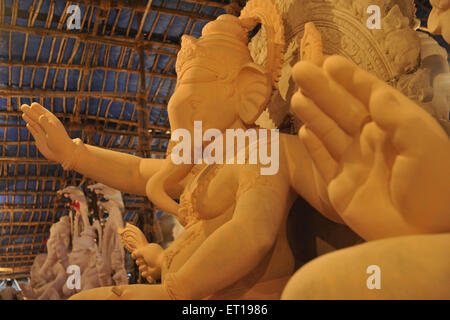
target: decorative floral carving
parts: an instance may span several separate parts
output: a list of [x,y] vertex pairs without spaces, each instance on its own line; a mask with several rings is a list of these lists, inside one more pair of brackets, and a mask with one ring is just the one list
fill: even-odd
[[[416,68],[419,61],[420,46],[417,34],[412,28],[416,25],[414,0],[408,0],[395,1],[389,0],[361,0],[357,1],[347,0],[276,0],[279,9],[283,16],[285,31],[285,36],[287,47],[295,44],[297,38],[302,38],[306,22],[314,22],[323,39],[323,50],[326,55],[338,54],[346,57],[373,74],[391,84],[395,84],[399,76]],[[267,106],[271,119],[284,119],[283,115],[277,114],[281,112],[286,113],[287,108],[271,105],[283,103],[289,106],[290,96],[294,90],[285,87],[287,83],[290,87],[294,85],[283,72],[280,81],[283,87],[280,93],[285,102],[275,99]],[[379,5],[382,15],[382,30],[369,30],[365,24],[370,15],[366,10],[369,5]],[[250,49],[253,57],[258,61],[264,60],[266,55],[262,46],[266,38],[263,30],[251,40]],[[284,68],[289,71],[291,66],[287,67],[289,57],[285,57],[286,61]],[[262,120],[258,122],[263,124],[268,121]],[[274,121],[278,126],[282,121]],[[298,55],[293,60],[298,60]]]

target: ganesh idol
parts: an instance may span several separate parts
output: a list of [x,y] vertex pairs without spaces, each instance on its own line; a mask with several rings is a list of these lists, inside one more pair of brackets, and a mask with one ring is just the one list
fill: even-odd
[[[304,60],[293,69],[293,78],[300,87],[292,102],[293,109],[304,124],[298,135],[280,134],[278,143],[271,144],[272,136],[264,138],[271,152],[279,152],[279,169],[274,175],[261,175],[262,163],[227,164],[187,163],[175,164],[169,156],[176,144],[170,143],[167,159],[145,159],[84,144],[80,139],[70,139],[60,121],[48,110],[37,103],[22,106],[23,117],[42,154],[49,159],[61,163],[66,170],[75,170],[92,179],[124,192],[145,195],[159,208],[173,214],[184,227],[183,232],[166,250],[153,243],[131,248],[142,275],[151,280],[161,277],[161,284],[139,284],[97,288],[76,294],[72,299],[279,299],[288,281],[294,273],[294,260],[286,235],[287,214],[298,194],[329,219],[346,224],[370,243],[378,241],[392,241],[413,235],[422,235],[431,243],[435,237],[448,237],[450,199],[443,194],[449,187],[450,142],[447,135],[433,118],[400,93],[340,56],[327,57],[320,66]],[[183,37],[177,60],[177,87],[168,104],[168,112],[172,130],[185,129],[194,134],[194,121],[201,121],[204,130],[216,129],[222,133],[223,145],[227,144],[225,130],[250,129],[265,109],[277,84],[281,70],[284,45],[283,23],[274,2],[266,0],[250,0],[239,16],[223,15],[204,27],[201,38]],[[260,22],[267,32],[267,58],[264,66],[254,63],[248,48],[248,35]],[[287,298],[301,297],[309,288],[300,274],[301,281],[290,282],[290,291],[284,292]],[[316,280],[322,269],[321,263],[311,274]],[[352,287],[340,289],[350,292]],[[376,254],[369,250],[366,255]]]

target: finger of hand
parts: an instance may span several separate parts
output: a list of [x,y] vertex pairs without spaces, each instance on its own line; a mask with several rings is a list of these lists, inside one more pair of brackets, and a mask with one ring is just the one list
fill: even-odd
[[[354,141],[355,145],[349,147],[343,159],[339,164],[337,172],[336,178],[332,180],[328,186],[329,199],[338,213],[343,214],[354,197],[356,193],[367,180],[372,168],[374,156],[374,151],[381,147],[380,142],[383,142],[376,137],[372,138],[377,131],[372,129],[377,128],[376,123],[372,122],[363,127],[360,140]],[[370,136],[370,139],[365,138]]]
[[[354,174],[343,173],[338,175],[335,179],[331,181],[328,187],[328,192],[330,196],[330,201],[338,213],[342,215],[346,210],[351,201],[354,196],[356,191],[361,184],[359,179],[354,179]],[[347,169],[343,171],[348,171]]]
[[155,281],[151,276],[147,276],[146,279],[149,283],[155,282]]
[[403,122],[401,117],[405,116],[401,111],[401,106],[399,102],[393,94],[388,91],[380,90],[376,90],[372,95],[370,101],[370,107],[373,118],[375,122],[388,132],[392,134],[397,129],[399,124]]
[[136,259],[136,264],[140,265],[144,265],[145,263],[144,259],[140,258]]
[[39,133],[34,127],[31,123],[28,123],[27,122],[26,127],[30,132],[33,136],[35,140],[36,142],[38,138],[39,139],[40,134]]
[[[23,112],[22,117],[23,117],[25,121],[30,122],[28,121],[33,121],[37,123],[39,122],[39,118],[40,116],[27,105],[25,104],[24,103],[21,107],[21,111]],[[28,120],[25,120],[26,119]]]
[[161,269],[159,268],[154,267],[152,268],[148,268],[148,270],[147,271],[150,276],[155,279],[159,278],[161,275]]
[[139,269],[140,272],[146,272],[147,270],[147,266],[145,265],[140,265],[138,269]]
[[42,127],[47,133],[51,132],[53,128],[52,127],[50,123],[48,117],[47,119],[46,115],[41,115],[39,118],[39,123]]
[[362,125],[370,119],[369,113],[367,109],[359,100],[355,98],[340,85],[327,75],[323,69],[309,62],[304,61],[296,64],[292,70],[293,77],[305,96],[313,100],[320,109],[331,118],[346,132],[351,135],[355,135],[359,133]]
[[25,113],[22,114],[22,119],[27,123],[39,124],[37,123],[39,122],[37,122],[32,119],[31,119],[29,115]]
[[36,102],[33,102],[30,107],[34,112],[40,116],[41,115],[49,113],[49,111],[43,107],[43,106]]
[[32,126],[35,131],[42,136],[46,134],[45,133],[43,129],[40,125],[39,122],[37,122],[33,120],[25,113],[23,113],[22,116],[23,120]]
[[338,164],[328,151],[320,139],[310,130],[306,126],[302,126],[299,132],[300,139],[302,140],[310,155],[317,169],[321,175],[323,179],[327,185],[335,178],[338,168]]
[[343,131],[335,121],[334,121],[326,114],[310,99],[306,97],[298,91],[293,97],[291,102],[293,111],[300,119],[303,122],[307,125],[309,130],[313,132],[320,141],[322,141],[324,147],[335,160],[339,161],[348,146],[350,145],[352,138]]
[[34,121],[37,122],[39,122],[39,118],[42,114],[43,113],[39,113],[36,108],[32,108],[28,105],[27,104],[23,104],[21,107],[22,112],[25,114]]
[[22,104],[20,108],[22,112],[27,113],[28,113],[32,112],[29,105],[27,104]]
[[372,75],[344,57],[338,56],[331,56],[326,59],[323,65],[324,71],[335,81],[343,87],[354,97],[361,101],[363,105],[368,106],[370,101],[371,96],[374,90],[378,88],[392,90],[385,82]]

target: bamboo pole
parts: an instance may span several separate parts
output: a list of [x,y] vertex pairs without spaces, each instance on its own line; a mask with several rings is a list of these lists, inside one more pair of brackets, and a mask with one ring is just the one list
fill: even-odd
[[[0,24],[0,30],[4,31],[24,33],[25,34],[31,34],[44,37],[46,36],[56,38],[61,38],[65,37],[70,38],[74,38],[84,42],[119,46],[131,48],[135,47],[135,38],[127,38],[115,36],[102,35],[100,36],[88,34],[77,33],[70,31],[39,28],[29,28],[20,26]],[[150,52],[152,47],[170,49],[162,52],[167,55],[176,55],[180,48],[180,44],[164,43],[158,41],[148,40],[143,41],[143,47],[145,51]]]
[[[25,67],[39,68],[62,69],[80,70],[84,69],[90,71],[96,70],[109,71],[121,73],[129,73],[139,75],[141,71],[135,70],[123,68],[102,66],[93,67],[85,69],[85,67],[81,65],[70,64],[56,63],[30,62],[10,62],[0,61],[0,66]],[[165,79],[169,79],[176,80],[177,76],[170,74],[164,74],[156,72],[145,72],[145,76],[155,77]]]

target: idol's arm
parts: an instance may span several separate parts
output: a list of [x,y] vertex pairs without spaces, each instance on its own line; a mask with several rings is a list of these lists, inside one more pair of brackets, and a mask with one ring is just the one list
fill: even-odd
[[33,136],[40,152],[48,159],[61,163],[66,170],[74,170],[79,172],[92,179],[121,191],[141,195],[145,195],[145,189],[146,183],[151,176],[161,168],[163,160],[157,159],[145,159],[88,145],[84,145],[80,139],[70,139],[63,125],[55,115],[44,107],[37,103],[32,103],[31,106],[26,105],[22,105],[21,109],[23,113],[22,117],[27,124],[27,128]]
[[233,218],[210,235],[179,271],[167,274],[162,282],[173,299],[203,299],[214,293],[231,285],[252,271],[268,253],[273,246],[283,220],[287,198],[287,191],[279,192],[267,187],[256,187],[243,194],[239,199],[236,206]]
[[85,145],[74,149],[79,152],[78,159],[72,169],[94,180],[121,191],[133,194],[142,195],[146,195],[145,191],[146,183],[150,177],[160,169],[163,161],[162,159],[146,159],[123,153],[113,151],[89,145]]

